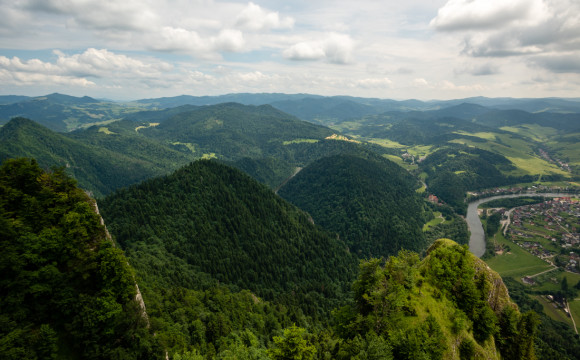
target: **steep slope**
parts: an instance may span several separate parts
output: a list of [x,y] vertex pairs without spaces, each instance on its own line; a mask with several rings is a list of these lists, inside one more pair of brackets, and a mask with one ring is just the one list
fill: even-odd
[[97,196],[108,193],[117,188],[129,185],[157,175],[165,174],[178,166],[187,162],[186,156],[171,150],[143,140],[127,139],[121,140],[118,135],[102,133],[97,128],[93,129],[93,141],[95,145],[88,144],[90,140],[77,136],[78,140],[50,130],[30,120],[22,118],[15,118],[0,129],[0,160],[15,157],[31,157],[36,159],[42,167],[62,166],[66,167],[68,172],[78,180],[80,186],[91,191]]
[[[355,261],[347,252],[345,245],[310,223],[304,213],[272,193],[269,189],[237,170],[213,161],[197,161],[166,177],[153,179],[136,186],[121,190],[109,196],[101,202],[101,210],[111,232],[126,250],[144,283],[150,286],[161,284],[197,289],[211,282],[210,277],[223,283],[249,289],[266,298],[300,304],[308,292],[321,301],[317,306],[326,308],[340,297],[346,283],[352,278]],[[147,263],[154,257],[169,258],[173,261],[162,268],[152,267]]]
[[32,159],[6,160],[0,168],[0,289],[0,317],[2,324],[0,328],[0,351],[3,359],[52,359],[59,358],[108,359],[120,357],[127,359],[160,358],[161,351],[154,343],[136,298],[136,289],[132,270],[121,250],[115,248],[107,238],[99,217],[95,212],[93,200],[75,186],[75,182],[60,171],[45,173]]
[[537,319],[534,313],[520,314],[516,305],[510,299],[506,288],[498,274],[488,268],[485,263],[471,254],[465,246],[460,246],[450,240],[440,239],[431,246],[425,259],[421,260],[416,254],[405,252],[390,258],[383,265],[376,259],[361,264],[358,280],[353,285],[354,303],[340,310],[341,319],[337,328],[342,337],[349,339],[343,343],[339,358],[351,358],[359,352],[362,344],[366,344],[369,352],[379,346],[386,350],[382,354],[385,358],[408,359],[535,359],[534,340],[536,335]]
[[414,190],[417,184],[415,179],[399,166],[368,152],[366,157],[347,155],[338,155],[320,159],[307,166],[279,190],[279,194],[310,214],[316,223],[331,231],[337,232],[356,254],[361,257],[373,256],[378,257],[391,255],[402,249],[421,251],[425,245],[424,236],[421,229],[423,223],[422,206],[422,199],[417,196]]

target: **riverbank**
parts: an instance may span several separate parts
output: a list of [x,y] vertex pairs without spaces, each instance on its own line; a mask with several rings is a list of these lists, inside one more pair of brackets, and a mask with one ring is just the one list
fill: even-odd
[[468,225],[469,230],[471,234],[469,244],[469,250],[478,257],[484,256],[486,249],[486,242],[484,230],[480,219],[477,210],[480,205],[486,202],[498,199],[531,196],[538,196],[551,198],[556,197],[561,197],[569,194],[563,193],[548,193],[526,192],[524,193],[501,195],[483,198],[469,203],[468,206],[467,215],[465,219]]

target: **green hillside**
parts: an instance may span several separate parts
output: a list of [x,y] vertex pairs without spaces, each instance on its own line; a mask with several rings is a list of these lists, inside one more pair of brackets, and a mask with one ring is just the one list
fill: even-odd
[[310,214],[316,223],[331,231],[338,233],[341,239],[346,242],[354,253],[361,257],[373,256],[378,257],[396,254],[400,249],[423,250],[426,244],[421,229],[424,222],[422,200],[415,192],[417,181],[403,169],[394,163],[367,152],[367,158],[349,155],[338,155],[320,159],[307,166],[279,190],[279,194]]
[[[131,258],[139,274],[148,285],[154,282],[197,289],[202,286],[197,277],[208,275],[220,282],[251,290],[268,299],[286,299],[290,292],[296,292],[296,301],[312,291],[314,296],[337,299],[353,276],[354,257],[348,254],[345,244],[310,223],[306,214],[275,195],[269,189],[237,170],[213,161],[197,161],[166,177],[153,179],[110,195],[101,204],[102,213],[112,233]],[[141,263],[142,256],[134,256],[139,251],[158,252],[164,256],[184,261],[187,272],[181,272],[178,278],[172,275],[180,263],[169,264],[159,273],[150,272],[146,263]]]
[[339,311],[338,333],[349,340],[342,343],[338,358],[423,359],[534,359],[534,341],[536,334],[537,319],[534,313],[520,314],[515,304],[510,300],[507,290],[500,277],[467,250],[467,246],[460,246],[449,240],[441,239],[429,248],[427,257],[421,261],[415,253],[403,252],[383,263],[376,259],[361,263],[359,276],[353,285],[354,302]]
[[333,130],[299,120],[270,106],[247,106],[231,103],[202,107],[196,110],[178,114],[164,121],[160,125],[140,130],[146,136],[174,143],[189,144],[197,157],[214,154],[225,160],[233,160],[245,157],[258,158],[270,156],[278,153],[283,150],[284,143],[302,139],[321,140],[333,134]]
[[162,353],[155,343],[147,325],[147,319],[135,298],[137,292],[133,272],[121,250],[117,249],[107,237],[94,206],[94,202],[61,171],[43,172],[33,159],[6,160],[0,168],[0,287],[0,351],[3,359],[135,359],[154,358]]
[[0,160],[16,157],[28,157],[35,158],[42,167],[62,166],[77,180],[82,188],[92,191],[97,196],[106,194],[117,188],[130,185],[151,177],[164,174],[188,162],[186,156],[178,152],[153,143],[145,139],[123,138],[118,135],[99,132],[97,127],[87,131],[93,135],[91,139],[81,136],[69,136],[54,132],[30,120],[22,118],[15,118],[0,129]]

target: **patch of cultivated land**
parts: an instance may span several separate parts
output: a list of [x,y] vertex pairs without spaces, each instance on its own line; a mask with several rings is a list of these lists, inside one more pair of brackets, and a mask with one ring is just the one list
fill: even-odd
[[499,273],[503,277],[512,277],[521,282],[521,277],[533,275],[541,272],[550,269],[551,265],[545,261],[538,258],[512,242],[506,239],[499,232],[494,238],[497,243],[509,248],[509,251],[504,252],[502,255],[497,255],[490,259],[486,260],[486,262],[491,268]]
[[[509,159],[518,169],[509,173],[508,175],[543,174],[548,174],[553,173],[567,176],[571,175],[555,165],[550,163],[536,155],[529,142],[527,142],[521,139],[517,139],[505,134],[494,134],[497,141],[489,141],[482,143],[475,142],[468,139],[454,139],[449,142],[462,144],[479,148],[493,152],[499,153]],[[487,140],[491,133],[484,133],[485,137],[478,136],[478,133],[465,133],[466,135],[477,136]]]
[[548,140],[552,137],[557,135],[559,133],[556,129],[548,127],[543,127],[539,125],[535,124],[525,124],[517,126],[510,127],[508,126],[499,128],[502,130],[507,131],[518,134],[525,137],[537,142],[544,142]]
[[580,139],[580,133],[576,133],[567,135],[561,137],[556,140],[548,142],[547,145],[551,150],[561,158],[568,161],[571,166],[580,166],[580,142],[577,140]]
[[384,147],[391,148],[405,148],[408,146],[398,143],[398,142],[387,139],[371,138],[373,139],[368,139],[368,142],[380,145]]
[[566,277],[570,288],[577,284],[580,279],[580,274],[571,273],[566,271],[558,270],[541,275],[536,278],[541,284],[533,286],[532,287],[533,290],[542,291],[552,291],[556,292],[561,290],[561,283],[563,278]]

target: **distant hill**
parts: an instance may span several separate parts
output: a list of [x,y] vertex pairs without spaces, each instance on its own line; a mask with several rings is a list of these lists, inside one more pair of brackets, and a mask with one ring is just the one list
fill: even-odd
[[195,110],[178,114],[164,121],[160,125],[140,130],[145,136],[173,143],[187,144],[198,157],[216,155],[225,160],[232,160],[247,157],[257,158],[270,156],[280,152],[286,142],[290,143],[294,141],[316,141],[321,140],[333,134],[332,130],[324,127],[311,124],[284,113],[268,105],[258,106],[246,106],[235,103],[224,104],[201,107]]
[[144,122],[159,123],[180,113],[192,111],[196,110],[199,106],[189,105],[182,105],[175,107],[163,108],[159,110],[147,110],[135,112],[124,116],[124,120],[129,120],[137,122]]
[[272,106],[295,116],[301,119],[316,123],[327,125],[333,122],[362,117],[367,115],[379,113],[379,110],[372,106],[360,103],[352,100],[339,97],[331,97],[327,98],[306,98],[298,100],[293,100],[279,101],[272,103]]
[[103,133],[96,128],[87,131],[93,134],[89,141],[87,134],[69,137],[52,131],[30,120],[22,118],[15,118],[0,129],[0,160],[16,157],[28,157],[35,158],[41,166],[48,168],[55,166],[65,167],[69,173],[77,179],[81,187],[91,191],[97,196],[106,194],[117,188],[129,185],[157,175],[162,175],[189,161],[185,155],[176,151],[161,146],[145,139],[123,138],[119,135]]
[[550,112],[557,113],[580,113],[580,98],[574,98],[569,99],[561,98],[498,98],[474,97],[470,98],[443,101],[437,102],[442,108],[457,105],[461,103],[469,103],[500,110],[520,110],[532,113]]
[[[78,97],[54,93],[37,97],[14,96],[10,95],[0,97],[0,124],[5,123],[13,117],[20,116],[30,118],[56,131],[70,131],[86,125],[117,120],[139,111],[144,118],[157,116],[144,114],[143,111],[158,111],[187,105],[192,106],[206,106],[232,102],[248,105],[271,105],[281,110],[305,120],[328,126],[350,120],[358,121],[363,118],[389,112],[411,112],[440,111],[464,104],[476,105],[493,110],[518,110],[534,113],[580,113],[580,100],[574,99],[545,98],[541,99],[491,98],[480,97],[441,101],[398,100],[341,96],[326,97],[312,94],[248,93],[229,94],[216,96],[197,96],[183,95],[179,96],[138,100],[124,103],[99,100],[85,96]],[[444,116],[459,116],[448,111]],[[464,113],[458,117],[465,119],[470,114]]]
[[422,198],[418,197],[414,191],[417,184],[416,180],[402,168],[391,162],[368,153],[366,158],[349,155],[338,155],[320,159],[307,166],[279,190],[279,194],[310,214],[316,223],[331,231],[336,232],[349,246],[352,252],[363,258],[394,255],[401,249],[421,251],[426,245],[421,229],[424,222],[422,211]]
[[5,105],[23,101],[30,99],[31,98],[27,96],[11,95],[1,95],[0,98],[0,105]]
[[31,119],[44,126],[52,130],[62,132],[73,130],[78,128],[86,124],[108,121],[119,119],[126,113],[134,112],[138,109],[115,103],[106,102],[87,97],[75,97],[56,93],[39,97],[22,99],[21,101],[9,103],[0,106],[0,124],[4,124],[14,117],[23,117]]
[[137,100],[134,102],[151,107],[166,108],[176,107],[186,105],[204,106],[225,103],[234,102],[246,105],[261,105],[270,104],[277,101],[296,100],[307,98],[322,98],[322,96],[304,94],[300,94],[264,93],[236,93],[216,96],[199,96],[181,95],[179,96]]

